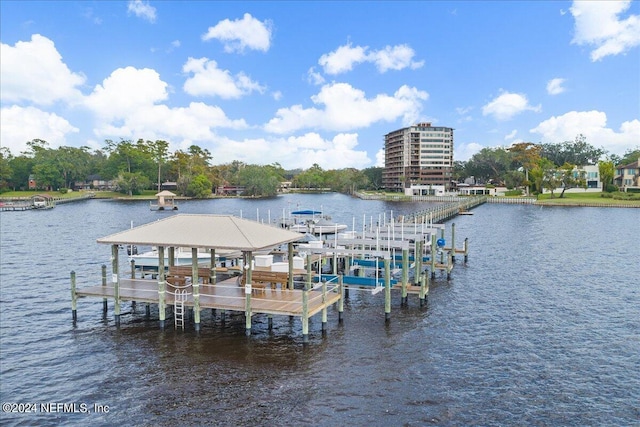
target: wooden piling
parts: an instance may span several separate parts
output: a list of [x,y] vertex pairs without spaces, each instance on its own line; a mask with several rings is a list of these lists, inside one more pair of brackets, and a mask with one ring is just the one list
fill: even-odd
[[[107,285],[107,267],[103,263],[102,268],[102,285],[105,289]],[[103,298],[103,313],[106,314],[108,310],[108,300],[107,298]]]
[[246,274],[245,295],[245,336],[251,336],[252,320],[251,302],[252,286],[252,281],[251,272],[252,274],[251,263],[252,261],[251,252],[243,252],[243,259],[244,261],[243,266],[244,270],[243,274]]
[[120,309],[120,296],[118,266],[118,261],[119,249],[118,245],[112,245],[112,281],[114,285],[114,315],[116,327],[120,325]]
[[[165,329],[166,313],[166,296],[165,294],[166,290],[164,257],[165,250],[165,246],[158,246],[158,254],[159,258],[158,263],[158,294],[159,300],[158,304],[159,312],[159,325],[161,329]],[[169,256],[169,262],[171,262],[171,256]],[[171,253],[171,247],[169,251]]]
[[435,278],[436,264],[436,237],[435,232],[433,235],[432,233],[431,246],[431,254],[430,258],[431,264],[431,279]]
[[391,306],[391,302],[390,269],[390,261],[389,257],[384,259],[385,281],[385,323],[390,321]]
[[421,274],[419,284],[420,282],[420,289],[419,294],[420,304],[421,308],[424,305],[428,291],[427,285],[428,275],[424,274]]
[[198,247],[192,249],[192,280],[193,298],[194,304],[193,308],[194,322],[194,327],[196,332],[200,331],[200,294],[199,289],[200,289],[198,273]]
[[215,285],[216,283],[216,258],[215,249],[210,249],[210,259],[211,257],[210,266],[210,275],[209,280],[210,284]]
[[338,320],[340,324],[343,322],[344,300],[345,295],[345,291],[343,281],[343,277],[342,275],[338,276],[339,291],[341,295],[341,297],[338,303]]
[[408,258],[409,258],[408,249],[403,249],[402,252],[402,290],[401,305],[408,304],[408,294],[407,290],[408,282],[408,275],[409,271]]
[[76,275],[75,271],[71,271],[70,275],[71,281],[71,297],[72,315],[72,319],[75,323],[77,320],[77,306],[76,283]]
[[468,259],[468,238],[465,238],[464,243],[464,262],[466,263]]
[[327,286],[326,281],[325,279],[322,283],[322,301],[323,305],[322,314],[322,331],[326,331],[327,319],[327,313],[326,300]]
[[456,249],[455,242],[455,223],[452,223],[451,228],[451,242],[452,258],[452,262],[455,262],[455,253]]

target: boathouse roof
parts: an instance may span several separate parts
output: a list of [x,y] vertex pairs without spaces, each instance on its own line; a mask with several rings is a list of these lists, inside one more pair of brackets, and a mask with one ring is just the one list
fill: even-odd
[[149,223],[101,238],[97,239],[97,243],[112,244],[128,244],[155,246],[242,250],[249,251],[268,248],[303,239],[303,234],[249,220],[227,215],[210,215],[180,214]]
[[172,192],[167,190],[163,190],[155,195],[157,197],[163,196],[164,197],[174,197],[177,195]]

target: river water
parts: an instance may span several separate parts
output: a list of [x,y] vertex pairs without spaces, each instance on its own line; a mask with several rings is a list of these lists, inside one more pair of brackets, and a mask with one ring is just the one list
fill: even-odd
[[[186,331],[157,328],[157,308],[147,320],[142,303],[136,309],[124,302],[121,328],[115,328],[111,301],[108,316],[103,317],[101,299],[79,299],[77,324],[71,322],[69,274],[75,270],[79,287],[100,284],[100,265],[109,265],[110,246],[97,244],[95,239],[169,215],[148,210],[148,202],[88,201],[61,205],[50,211],[3,212],[0,217],[0,395],[4,410],[32,411],[27,413],[0,413],[3,426],[116,425],[161,426],[190,425],[247,426],[456,426],[467,425],[614,426],[640,425],[640,264],[639,259],[640,209],[601,208],[562,208],[486,204],[474,209],[475,215],[455,217],[457,242],[469,237],[470,253],[466,264],[459,258],[450,281],[438,274],[431,287],[427,306],[421,308],[415,294],[403,308],[398,294],[393,294],[391,322],[384,324],[384,295],[352,291],[345,304],[344,323],[338,324],[336,310],[330,310],[326,334],[322,333],[319,315],[310,320],[310,345],[303,345],[299,318],[274,317],[274,329],[268,330],[266,317],[255,316],[252,337],[245,337],[243,314],[227,315],[226,323],[206,310],[202,315],[202,331],[197,335],[190,323]],[[425,203],[392,203],[360,200],[337,194],[291,195],[260,201],[232,199],[181,202],[180,213],[215,213],[274,220],[287,210],[320,208],[337,220],[359,229],[364,221],[376,221],[379,215],[406,214],[429,206]]]

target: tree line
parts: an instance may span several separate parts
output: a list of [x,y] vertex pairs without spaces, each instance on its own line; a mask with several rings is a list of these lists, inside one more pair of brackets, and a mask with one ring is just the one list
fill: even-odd
[[[357,190],[378,190],[382,188],[382,168],[324,170],[317,163],[307,169],[285,170],[280,164],[258,165],[234,161],[228,164],[212,165],[213,156],[209,151],[196,145],[170,153],[168,141],[161,140],[122,140],[118,142],[106,140],[103,149],[92,150],[88,147],[62,147],[51,149],[45,140],[35,139],[27,143],[27,150],[14,157],[6,147],[0,147],[0,192],[28,189],[29,178],[33,177],[39,189],[54,190],[72,189],[78,184],[96,179],[114,182],[116,191],[130,195],[140,194],[143,190],[160,189],[163,182],[176,182],[178,195],[200,198],[209,197],[219,186],[243,186],[245,196],[272,196],[278,193],[282,181],[290,181],[293,188],[314,190],[321,189],[347,193]],[[585,185],[585,177],[575,173],[575,166],[598,165],[600,180],[608,192],[616,189],[613,183],[616,166],[635,162],[640,156],[640,148],[627,151],[623,157],[608,153],[589,144],[583,135],[578,135],[575,140],[554,144],[517,143],[508,148],[485,148],[464,162],[454,161],[453,180],[460,183],[472,176],[476,183],[503,185],[511,189],[524,188],[539,194],[545,189],[568,188]]]
[[465,162],[454,161],[453,177],[456,182],[462,182],[472,176],[476,183],[503,185],[510,189],[523,188],[535,193],[541,193],[547,188],[552,194],[555,189],[562,188],[561,198],[564,194],[564,190],[575,187],[585,187],[587,178],[579,167],[591,165],[597,165],[600,180],[604,190],[609,192],[618,190],[614,183],[616,166],[625,165],[636,161],[640,156],[640,147],[634,150],[627,150],[623,157],[607,153],[603,148],[596,148],[587,142],[583,135],[578,135],[574,141],[567,141],[560,143],[534,143],[528,142],[516,143],[507,148],[484,148]]
[[316,164],[306,170],[286,170],[278,163],[267,165],[248,164],[238,161],[220,165],[212,165],[213,155],[207,150],[196,145],[169,153],[169,142],[162,140],[153,141],[140,139],[135,142],[128,140],[115,141],[106,140],[103,149],[92,150],[88,147],[62,147],[51,149],[45,140],[35,139],[27,143],[27,150],[14,157],[6,147],[0,148],[0,192],[23,190],[27,189],[30,177],[34,179],[39,189],[65,191],[73,188],[78,184],[98,180],[114,182],[116,191],[130,195],[140,194],[144,190],[155,189],[160,191],[163,182],[176,182],[178,195],[205,199],[220,186],[243,186],[245,196],[272,196],[278,193],[282,181],[291,181],[291,187],[311,190],[324,189],[347,193],[356,190],[370,189],[376,190],[381,188],[383,168],[324,170]]

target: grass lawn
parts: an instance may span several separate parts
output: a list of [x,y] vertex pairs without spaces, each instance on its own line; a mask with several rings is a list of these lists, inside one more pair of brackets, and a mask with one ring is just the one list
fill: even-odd
[[635,206],[640,206],[640,196],[635,195],[635,199],[631,200],[608,198],[610,197],[601,197],[601,192],[588,192],[583,193],[565,193],[563,198],[559,198],[559,194],[555,193],[555,198],[551,198],[551,194],[538,195],[538,202],[546,204],[570,205],[573,204],[599,204],[606,205],[615,204]]
[[[57,191],[11,191],[0,194],[0,198],[29,198],[35,195],[42,194],[46,194],[55,198],[76,198],[85,196],[89,191],[74,191],[63,194]],[[129,198],[128,196],[118,192],[106,191],[95,191],[95,198]],[[139,198],[140,199],[155,199],[155,194],[158,192],[154,190],[146,190],[141,194],[132,196],[133,199]]]

